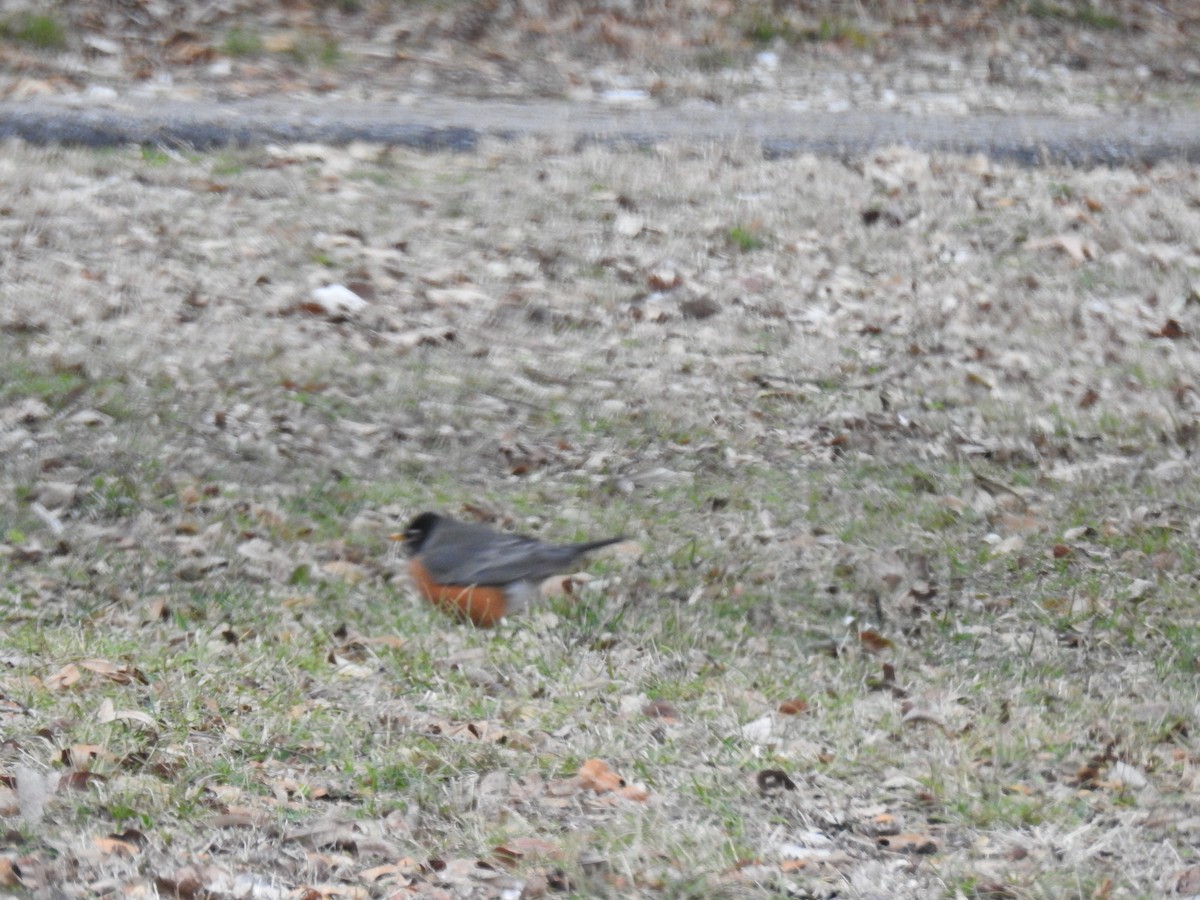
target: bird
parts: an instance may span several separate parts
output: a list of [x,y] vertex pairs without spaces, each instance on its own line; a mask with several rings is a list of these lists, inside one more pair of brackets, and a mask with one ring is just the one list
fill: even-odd
[[409,523],[402,535],[403,545],[410,557],[408,568],[413,581],[420,593],[433,604],[472,622],[477,627],[490,628],[508,613],[521,611],[539,596],[541,581],[570,569],[585,553],[625,540],[618,537],[573,544],[551,544],[523,535],[500,532],[481,524],[466,523],[432,512],[422,512]]

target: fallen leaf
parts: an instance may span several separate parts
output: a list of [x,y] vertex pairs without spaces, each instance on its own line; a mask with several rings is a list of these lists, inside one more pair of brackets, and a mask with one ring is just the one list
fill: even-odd
[[215,828],[256,828],[267,824],[268,820],[266,814],[251,812],[228,812],[213,816],[208,823]]
[[533,837],[516,838],[494,848],[493,852],[505,865],[514,865],[530,858],[535,858],[556,860],[562,858],[562,850],[556,845],[544,840]]
[[936,841],[930,835],[917,833],[901,833],[899,834],[882,836],[876,839],[876,844],[883,849],[898,852],[918,854],[931,854],[936,853],[938,849]]
[[1169,318],[1159,330],[1148,332],[1148,336],[1152,338],[1159,338],[1176,340],[1188,337],[1189,333],[1183,328],[1177,320],[1173,318]]
[[778,710],[781,714],[788,715],[796,715],[809,711],[809,706],[806,700],[802,697],[784,701],[779,704]]
[[358,872],[358,878],[369,883],[376,883],[386,879],[390,880],[399,877],[405,877],[419,870],[419,864],[413,859],[406,857],[396,863],[390,863],[377,866]]
[[628,213],[622,213],[617,215],[614,223],[614,230],[619,236],[631,238],[636,237],[644,230],[644,220],[639,216]]
[[350,585],[360,584],[367,576],[367,570],[361,565],[345,560],[332,560],[322,565],[322,571],[340,578]]
[[105,837],[95,837],[94,843],[103,855],[134,856],[139,852],[139,847],[132,842],[119,837],[110,835]]
[[[1200,866],[1193,866],[1177,874],[1175,885],[1175,893],[1188,896],[1200,894]],[[5,883],[2,879],[2,871],[0,871],[0,885]]]
[[78,682],[81,676],[80,669],[74,664],[68,664],[45,679],[44,683],[47,688],[51,690],[63,690],[73,685]]
[[646,801],[649,797],[649,793],[648,789],[640,785],[628,784],[617,792],[624,799],[640,802]]
[[679,309],[684,318],[699,320],[710,318],[721,311],[721,306],[717,301],[707,295],[683,300],[679,305]]
[[65,773],[60,777],[57,790],[86,790],[94,782],[98,784],[104,783],[108,780],[106,776],[100,775],[87,771],[72,771]]
[[156,723],[152,716],[140,710],[126,709],[116,710],[111,698],[105,698],[98,709],[96,715],[97,721],[104,724],[116,721],[137,723],[152,729],[156,729]]
[[118,684],[128,684],[136,680],[143,684],[148,683],[144,675],[138,669],[123,665],[117,665],[104,659],[91,659],[79,662],[79,667],[99,674]]
[[588,788],[597,793],[603,793],[616,790],[624,786],[625,782],[602,760],[593,758],[586,761],[581,767],[578,774],[584,787]]
[[775,793],[781,790],[791,791],[796,789],[796,785],[783,770],[775,769],[766,769],[758,772],[756,776],[756,782],[759,789],[763,794]]
[[678,714],[674,708],[670,704],[660,700],[656,700],[646,705],[642,710],[642,714],[650,718],[657,718],[669,721],[676,721],[678,718]]
[[311,293],[311,302],[298,304],[301,311],[317,314],[323,314],[331,318],[345,317],[359,312],[368,306],[368,302],[343,285],[333,284],[314,289]]
[[1066,253],[1075,263],[1081,263],[1098,258],[1099,252],[1097,245],[1078,234],[1066,233],[1040,239],[1030,242],[1029,247],[1033,249],[1053,249]]
[[893,642],[889,639],[880,635],[876,631],[868,629],[859,632],[858,636],[863,649],[869,652],[881,652],[894,646]]

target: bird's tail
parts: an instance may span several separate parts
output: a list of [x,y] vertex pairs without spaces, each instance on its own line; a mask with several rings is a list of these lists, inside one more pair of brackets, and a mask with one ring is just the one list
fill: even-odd
[[571,549],[576,553],[581,555],[588,552],[627,540],[623,535],[610,538],[571,545]]

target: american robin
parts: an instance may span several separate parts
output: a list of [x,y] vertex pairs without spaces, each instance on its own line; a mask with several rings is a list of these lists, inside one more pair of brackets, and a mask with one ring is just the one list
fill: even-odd
[[540,583],[551,576],[565,571],[587,552],[621,541],[621,537],[567,545],[548,544],[530,537],[498,532],[484,525],[465,523],[426,511],[414,518],[403,533],[403,542],[411,558],[408,565],[410,574],[419,591],[432,603],[466,618],[479,627],[490,627],[508,613],[522,610],[538,597]]

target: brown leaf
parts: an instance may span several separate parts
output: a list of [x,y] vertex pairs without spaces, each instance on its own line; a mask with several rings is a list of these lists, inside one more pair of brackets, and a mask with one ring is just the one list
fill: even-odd
[[79,681],[81,674],[80,669],[74,664],[68,664],[45,679],[43,684],[50,690],[63,690],[70,687]]
[[715,315],[721,311],[721,305],[709,296],[701,296],[682,301],[679,306],[680,312],[685,318],[699,320],[706,319]]
[[775,769],[766,769],[758,772],[756,776],[756,783],[761,793],[766,794],[774,793],[780,790],[792,791],[796,789],[796,785],[783,770]]
[[1067,255],[1076,263],[1081,263],[1098,258],[1099,252],[1098,247],[1093,243],[1080,235],[1071,233],[1066,233],[1031,241],[1028,246],[1032,249],[1052,249],[1060,251]]
[[890,648],[894,646],[893,642],[875,631],[868,629],[859,632],[858,636],[863,649],[868,652],[877,653]]
[[102,854],[117,856],[135,856],[140,850],[135,843],[112,835],[103,837],[98,837],[94,839],[95,844]]
[[108,780],[106,776],[96,774],[86,771],[73,771],[62,774],[58,784],[58,790],[85,790],[93,782],[101,784]]
[[76,744],[63,748],[60,754],[60,760],[64,766],[85,770],[93,760],[100,759],[111,761],[115,759],[105,746],[97,744]]
[[551,859],[556,860],[562,858],[562,851],[557,845],[535,837],[516,838],[494,848],[493,853],[506,865],[514,865],[530,858]]
[[358,638],[363,644],[384,646],[393,649],[403,649],[407,643],[404,638],[397,635],[383,635],[374,637],[362,637]]
[[96,673],[118,684],[130,684],[135,680],[143,684],[149,683],[144,674],[135,668],[125,665],[118,665],[102,659],[81,660],[79,667]]
[[578,774],[584,787],[588,788],[598,794],[616,790],[626,785],[624,780],[609,768],[608,764],[601,760],[593,758],[586,761],[581,767]]
[[[1175,885],[1175,892],[1184,895],[1193,895],[1200,894],[1200,866],[1193,866],[1177,874]],[[0,884],[6,884],[0,877]]]
[[876,839],[876,843],[880,848],[892,851],[917,854],[932,854],[938,851],[937,843],[930,835],[918,833],[902,833],[898,834],[882,836]]
[[348,584],[353,585],[361,583],[367,576],[367,570],[361,565],[345,560],[332,560],[321,565],[322,571],[340,578]]
[[675,722],[678,718],[678,713],[668,702],[657,700],[646,705],[642,710],[642,714],[650,718],[657,718]]
[[384,864],[367,869],[358,873],[358,878],[369,884],[384,881],[392,884],[396,878],[404,878],[419,871],[420,867],[416,860],[409,857],[405,857],[397,862]]
[[1152,338],[1175,339],[1180,339],[1188,336],[1188,332],[1184,330],[1178,321],[1173,318],[1169,318],[1159,330],[1149,332],[1148,336]]
[[231,811],[213,816],[208,823],[215,828],[256,828],[265,825],[268,820],[266,814],[250,811]]
[[105,698],[97,711],[96,717],[98,722],[105,724],[116,721],[135,723],[146,726],[152,730],[156,728],[156,723],[152,716],[140,710],[130,709],[116,709],[111,698]]
[[781,714],[788,715],[796,715],[809,711],[809,706],[805,698],[798,697],[793,699],[784,701],[779,704],[778,710]]

